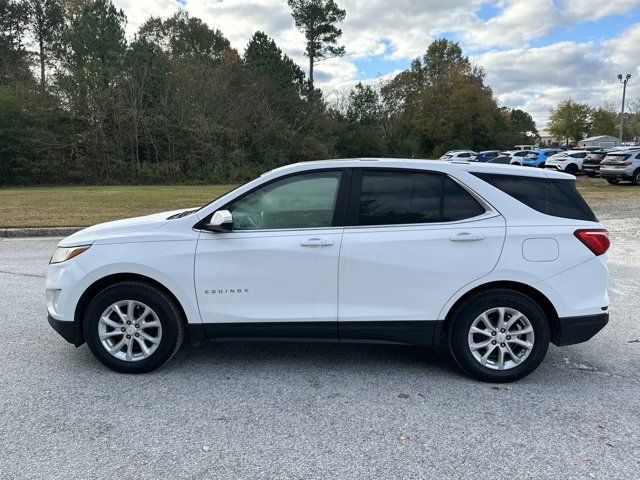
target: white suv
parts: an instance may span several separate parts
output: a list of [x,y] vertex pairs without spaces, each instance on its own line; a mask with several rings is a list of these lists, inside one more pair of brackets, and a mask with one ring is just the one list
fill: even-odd
[[470,150],[450,150],[440,157],[440,160],[455,161],[455,160],[470,161],[475,161],[475,157],[477,157],[478,153],[474,151]]
[[543,360],[550,340],[559,346],[583,342],[595,335],[608,322],[607,267],[604,254],[609,245],[608,235],[575,188],[573,177],[565,174],[491,164],[385,159],[365,159],[300,163],[272,171],[198,209],[169,212],[92,226],[61,241],[50,262],[46,284],[49,324],[76,347],[86,342],[95,356],[108,367],[121,372],[147,372],[161,366],[175,355],[185,335],[197,344],[207,340],[276,340],[434,345],[446,342],[459,365],[475,378],[491,382],[514,381],[532,372]]
[[559,171],[563,171],[569,174],[575,175],[582,170],[583,161],[590,152],[586,150],[569,150],[569,151],[558,153],[548,158],[545,163],[545,168]]

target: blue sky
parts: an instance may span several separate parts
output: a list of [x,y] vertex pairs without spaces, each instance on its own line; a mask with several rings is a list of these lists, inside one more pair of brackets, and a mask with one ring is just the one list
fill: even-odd
[[[566,97],[594,105],[619,104],[621,89],[616,77],[618,73],[632,73],[628,94],[632,104],[640,95],[640,0],[437,0],[335,0],[348,13],[342,27],[347,56],[322,62],[317,68],[318,83],[330,99],[339,96],[359,81],[379,82],[408,67],[412,59],[422,54],[433,39],[444,37],[460,42],[466,55],[486,70],[487,81],[500,105],[528,110],[542,129],[546,125],[551,108]],[[275,39],[278,45],[306,70],[307,62],[303,55],[304,39],[294,26],[285,0],[113,0],[127,15],[129,36],[150,14],[167,18],[180,7],[223,32],[241,53],[255,30],[262,30]]]

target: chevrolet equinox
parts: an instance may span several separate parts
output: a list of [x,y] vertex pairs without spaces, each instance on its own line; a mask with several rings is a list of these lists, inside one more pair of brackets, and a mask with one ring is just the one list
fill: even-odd
[[528,375],[542,362],[550,342],[560,346],[588,341],[608,322],[607,265],[608,234],[576,189],[574,176],[557,172],[480,163],[390,159],[357,159],[306,162],[275,169],[198,209],[179,210],[105,223],[87,228],[62,240],[50,261],[46,283],[48,319],[55,331],[77,347],[85,343],[101,363],[118,372],[141,373],[158,368],[174,356],[186,335],[192,342],[246,340],[301,341],[427,345],[446,344],[459,367],[477,379],[494,382],[514,381]]

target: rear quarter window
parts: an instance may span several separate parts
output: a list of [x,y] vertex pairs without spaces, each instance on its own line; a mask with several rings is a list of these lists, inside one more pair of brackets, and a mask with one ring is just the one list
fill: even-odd
[[513,175],[482,173],[476,172],[475,176],[504,192],[522,203],[539,212],[552,216],[571,219],[597,222],[596,216],[577,190],[575,186],[575,181],[570,179],[552,179],[537,177],[529,177]]

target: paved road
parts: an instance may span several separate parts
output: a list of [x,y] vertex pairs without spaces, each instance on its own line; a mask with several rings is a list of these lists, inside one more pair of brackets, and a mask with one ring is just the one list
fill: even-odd
[[562,478],[637,478],[640,474],[640,319],[640,220],[637,208],[622,210],[603,207],[599,213],[613,233],[611,256],[611,324],[589,343],[560,349],[552,346],[545,361],[532,376],[506,388],[475,382],[460,373],[447,353],[404,347],[352,345],[212,344],[197,350],[188,346],[162,370],[142,376],[118,375],[97,364],[85,346],[77,350],[64,342],[46,323],[43,289],[46,264],[56,240],[0,240],[0,330],[2,334],[0,364],[0,478],[24,478],[277,478]]

